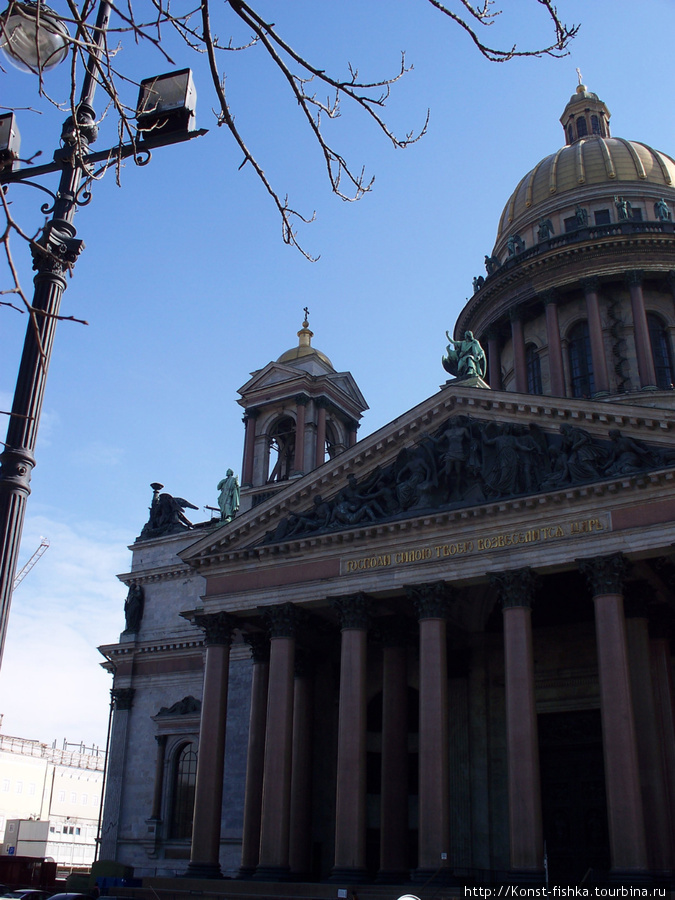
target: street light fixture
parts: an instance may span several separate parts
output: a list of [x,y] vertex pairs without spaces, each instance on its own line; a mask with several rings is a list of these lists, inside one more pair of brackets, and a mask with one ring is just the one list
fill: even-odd
[[57,14],[43,3],[30,0],[15,1],[0,16],[0,47],[9,61],[21,70],[36,73],[55,67],[65,59],[68,53],[70,36],[66,27]]
[[[52,163],[17,169],[19,135],[12,114],[0,117],[0,178],[3,192],[11,182],[25,182],[51,195],[54,204],[43,211],[52,215],[31,245],[35,274],[32,314],[28,323],[4,449],[0,456],[0,665],[2,659],[14,579],[32,470],[35,464],[34,451],[55,330],[66,279],[84,246],[72,224],[77,208],[90,202],[89,186],[93,178],[131,155],[137,162],[147,163],[154,147],[188,140],[206,133],[204,129],[192,131],[196,96],[189,69],[142,81],[138,112],[139,139],[102,151],[90,152],[98,133],[93,101],[111,8],[109,0],[100,0],[90,53],[87,60],[79,103],[63,124],[60,147],[55,151]],[[28,71],[39,71],[64,59],[68,52],[68,32],[58,16],[40,1],[16,0],[0,16],[0,46],[14,61]],[[34,181],[36,177],[60,172],[59,186],[55,192]]]

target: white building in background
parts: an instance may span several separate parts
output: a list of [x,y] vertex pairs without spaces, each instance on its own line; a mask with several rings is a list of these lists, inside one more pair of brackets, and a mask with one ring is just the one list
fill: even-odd
[[0,734],[0,835],[4,836],[0,851],[4,855],[51,857],[63,868],[77,868],[90,865],[94,859],[99,812],[104,774],[105,752],[99,749],[65,743],[62,749],[40,742]]

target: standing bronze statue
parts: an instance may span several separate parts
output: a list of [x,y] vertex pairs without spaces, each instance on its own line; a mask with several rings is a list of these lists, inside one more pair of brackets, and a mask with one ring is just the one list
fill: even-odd
[[486,373],[486,356],[480,344],[474,337],[472,331],[465,331],[464,340],[456,341],[451,338],[449,332],[445,331],[449,343],[446,349],[446,354],[442,359],[442,363],[445,370],[459,379],[477,376],[484,378]]
[[228,468],[225,478],[218,483],[217,488],[220,492],[218,499],[218,503],[221,513],[221,521],[226,522],[230,522],[234,517],[239,508],[240,502],[240,488],[237,477],[234,474],[232,469]]

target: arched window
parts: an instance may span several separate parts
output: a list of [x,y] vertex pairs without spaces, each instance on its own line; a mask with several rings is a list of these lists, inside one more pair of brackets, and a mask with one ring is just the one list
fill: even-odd
[[526,361],[527,387],[528,393],[535,394],[542,394],[541,365],[540,358],[535,345],[530,343],[526,347]]
[[601,134],[601,130],[600,123],[599,119],[597,115],[591,115],[591,120],[592,134]]
[[567,136],[568,144],[573,144],[575,139],[573,125],[569,124],[567,130]]
[[582,138],[588,134],[588,128],[586,120],[583,116],[578,118],[576,123],[577,125],[577,132],[578,138]]
[[295,421],[287,416],[278,420],[270,431],[269,436],[269,464],[267,482],[276,482],[288,480],[292,473],[294,463],[295,445],[295,434],[296,428]]
[[573,397],[591,397],[595,391],[590,339],[587,321],[581,321],[575,325],[569,334],[568,347],[572,392]]
[[671,389],[675,380],[669,336],[660,318],[652,313],[647,313],[647,319],[655,370],[657,386],[663,390]]
[[171,790],[169,832],[169,837],[173,839],[190,839],[192,835],[193,815],[197,761],[197,756],[193,743],[186,743],[179,748],[174,757]]

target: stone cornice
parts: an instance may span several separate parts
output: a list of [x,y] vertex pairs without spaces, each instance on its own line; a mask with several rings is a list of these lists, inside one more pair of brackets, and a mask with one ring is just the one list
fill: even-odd
[[[159,567],[145,570],[141,569],[126,573],[118,574],[116,577],[127,586],[134,582],[141,585],[173,580],[180,578],[189,578],[199,574],[192,568],[184,564],[178,563],[174,566]],[[194,540],[200,536],[201,529],[195,529],[190,533]]]
[[[295,511],[307,509],[317,493],[330,498],[342,487],[349,473],[360,474],[392,462],[402,447],[411,445],[426,432],[431,431],[453,412],[479,418],[522,424],[525,418],[536,421],[542,428],[557,431],[563,422],[595,430],[604,438],[610,428],[618,428],[630,435],[650,440],[655,444],[670,444],[675,433],[675,411],[571,399],[564,400],[460,387],[451,384],[404,416],[356,444],[325,465],[295,481],[263,503],[237,518],[224,529],[211,529],[183,552],[183,559],[199,571],[235,560],[265,559],[277,555],[348,542],[387,533],[400,533],[420,526],[425,521],[444,523],[493,515],[506,509],[540,508],[566,500],[623,491],[635,485],[671,482],[674,476],[672,470],[612,478],[535,495],[379,523],[295,539],[283,543],[253,548],[252,544],[261,538],[272,522]],[[139,580],[134,572],[128,578]]]

